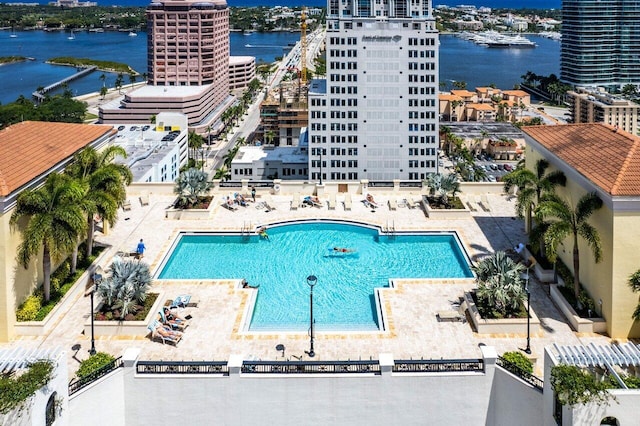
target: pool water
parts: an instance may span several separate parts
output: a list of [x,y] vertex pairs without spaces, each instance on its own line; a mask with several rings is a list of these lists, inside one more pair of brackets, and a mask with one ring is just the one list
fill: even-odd
[[[250,237],[214,235],[182,235],[158,275],[159,279],[246,279],[251,286],[260,285],[249,328],[250,331],[303,331],[309,328],[309,288],[306,279],[310,274],[318,278],[314,290],[314,314],[316,330],[379,330],[379,325],[375,306],[374,291],[375,287],[387,287],[389,278],[466,278],[472,276],[467,260],[453,234],[380,236],[376,229],[347,224],[314,222],[310,223],[285,225],[268,228],[268,241],[255,235]],[[347,248],[355,251],[350,253],[335,253],[334,247]]]

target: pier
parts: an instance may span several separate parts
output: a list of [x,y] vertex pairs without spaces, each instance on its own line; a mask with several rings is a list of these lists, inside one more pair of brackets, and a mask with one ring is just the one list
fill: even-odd
[[39,91],[37,90],[32,93],[32,97],[39,102],[43,101],[45,97],[45,94],[49,92],[62,86],[67,83],[80,78],[95,71],[98,67],[94,65],[87,67],[76,73],[72,75],[50,85],[45,87]]

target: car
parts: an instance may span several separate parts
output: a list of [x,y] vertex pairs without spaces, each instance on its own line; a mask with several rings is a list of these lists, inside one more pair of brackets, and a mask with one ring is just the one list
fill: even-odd
[[495,164],[493,163],[489,165],[490,169],[494,171],[498,170],[498,166]]
[[124,130],[126,128],[124,127],[126,126],[122,125],[118,127],[117,130],[120,131]]
[[146,125],[142,127],[142,131],[147,131],[150,127],[150,125]]
[[504,165],[504,170],[508,171],[512,171],[513,169],[513,167],[511,165],[507,164]]
[[488,178],[489,182],[496,182],[497,180],[495,176],[491,175]]
[[139,128],[136,126],[131,126],[130,130],[133,131],[135,131]]
[[504,170],[504,164],[501,163],[497,165],[498,170]]

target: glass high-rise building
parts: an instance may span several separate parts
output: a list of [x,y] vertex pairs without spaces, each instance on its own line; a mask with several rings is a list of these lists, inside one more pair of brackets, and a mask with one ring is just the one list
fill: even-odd
[[313,80],[309,90],[309,172],[311,180],[328,180],[362,180],[389,181],[393,179],[418,180],[437,170],[438,130],[438,34],[430,0],[328,0],[326,55],[327,72],[326,80]]
[[618,89],[628,83],[640,85],[640,1],[634,0],[563,0],[562,5],[561,81],[580,86],[601,86]]

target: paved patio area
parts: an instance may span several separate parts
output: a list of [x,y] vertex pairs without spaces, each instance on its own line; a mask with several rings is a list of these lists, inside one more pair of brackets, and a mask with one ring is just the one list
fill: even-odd
[[[216,206],[209,220],[173,220],[165,218],[165,209],[173,202],[173,197],[151,193],[149,205],[143,206],[131,195],[132,210],[120,213],[119,223],[106,235],[98,234],[97,241],[111,246],[103,268],[107,269],[117,250],[133,251],[140,238],[144,239],[147,249],[144,260],[150,263],[154,273],[179,231],[207,230],[234,231],[287,220],[320,218],[358,221],[396,230],[444,230],[457,232],[470,257],[475,260],[492,251],[508,249],[525,240],[523,222],[514,217],[514,200],[505,195],[487,195],[491,211],[477,210],[470,219],[434,220],[427,217],[421,208],[389,210],[384,194],[375,196],[381,207],[373,211],[360,202],[359,196],[353,196],[353,210],[345,211],[339,194],[336,210],[309,207],[290,211],[291,195],[270,195],[270,201],[275,210],[257,209],[253,203],[234,212],[221,207],[222,194],[215,194],[214,202]],[[526,328],[518,335],[478,335],[467,322],[438,322],[436,312],[451,309],[464,291],[474,287],[474,280],[407,281],[398,282],[397,289],[383,290],[390,327],[388,332],[366,333],[317,333],[315,345],[316,360],[377,359],[380,353],[391,352],[396,359],[445,358],[480,358],[479,344],[495,346],[499,352],[518,350],[526,345]],[[308,359],[309,339],[307,333],[240,333],[240,321],[252,289],[242,289],[237,280],[178,280],[155,282],[152,289],[168,300],[179,294],[190,294],[199,300],[198,307],[186,308],[193,317],[182,341],[175,348],[139,336],[96,337],[96,349],[118,356],[128,347],[141,347],[141,359],[184,360],[227,360],[231,354],[241,354],[247,359],[278,360]],[[60,346],[68,351],[69,372],[75,372],[79,361],[89,356],[90,336],[83,335],[83,325],[89,314],[89,301],[80,295],[65,316],[46,337],[20,337],[6,346]],[[595,334],[580,335],[572,331],[547,295],[543,284],[534,281],[530,283],[532,308],[541,320],[543,331],[532,336],[531,344],[534,358],[542,359],[544,346],[554,343],[572,345],[610,342],[609,338]],[[285,347],[284,355],[275,347],[281,344]],[[540,375],[542,368],[540,361],[535,369]]]

